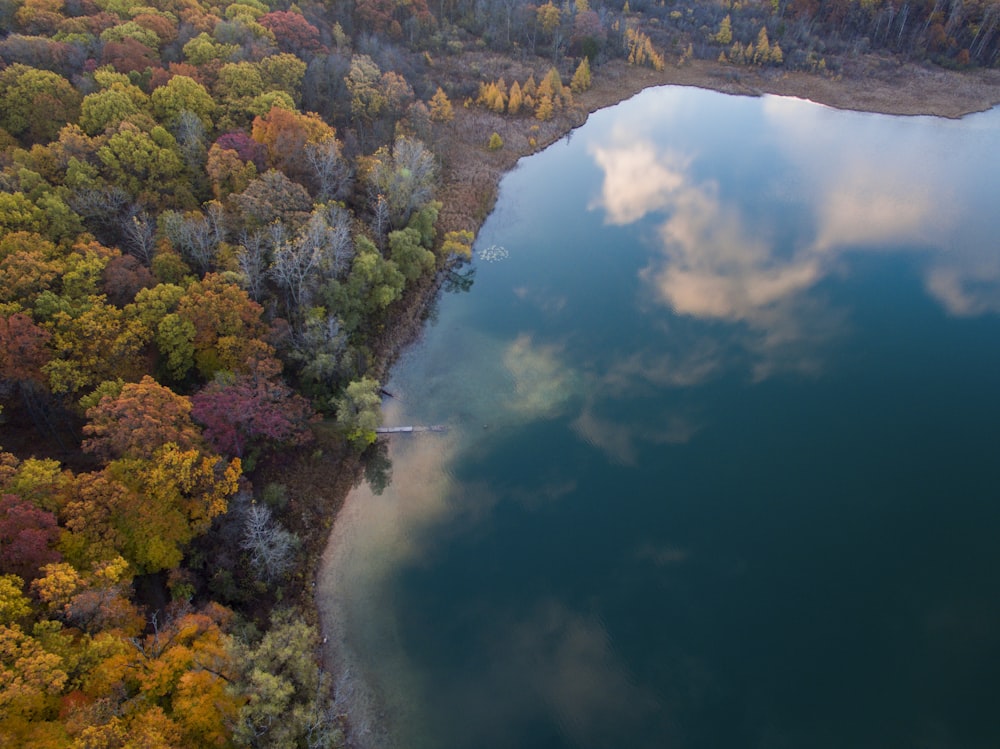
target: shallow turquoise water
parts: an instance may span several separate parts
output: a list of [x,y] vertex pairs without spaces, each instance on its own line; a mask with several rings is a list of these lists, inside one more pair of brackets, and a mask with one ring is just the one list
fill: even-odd
[[443,298],[433,324],[397,369],[386,414],[393,423],[447,423],[449,433],[393,438],[393,483],[380,497],[363,492],[333,596],[345,614],[346,640],[384,700],[397,744],[415,747],[984,747],[1000,745],[996,710],[1000,664],[1000,316],[999,110],[954,121],[847,113],[792,99],[731,97],[695,89],[663,88],[599,113],[570,138],[523,162],[502,184],[500,201],[477,240],[477,252],[503,248],[495,262],[476,261],[472,292]]

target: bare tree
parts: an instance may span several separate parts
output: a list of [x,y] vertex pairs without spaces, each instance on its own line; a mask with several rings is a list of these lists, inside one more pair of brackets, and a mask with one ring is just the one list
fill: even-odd
[[314,390],[318,389],[324,392],[333,392],[339,382],[348,371],[349,367],[345,359],[348,348],[348,335],[342,328],[341,321],[335,315],[327,314],[324,318],[308,317],[300,330],[296,331],[289,356],[301,367],[299,374],[301,381]]
[[[391,153],[386,148],[378,149],[367,175],[369,197],[374,198],[380,196],[387,202],[391,226],[396,229],[405,227],[412,214],[434,198],[437,175],[437,166],[431,151],[419,140],[402,136],[395,140]],[[373,212],[377,206],[377,201],[372,204]]]
[[133,201],[129,193],[119,186],[105,186],[80,188],[71,193],[68,202],[71,208],[83,218],[88,228],[95,233],[102,242],[112,246],[121,244],[133,217],[139,214],[140,208]]
[[286,307],[290,313],[300,310],[308,302],[315,277],[318,273],[321,262],[321,252],[327,229],[321,218],[314,213],[299,235],[293,239],[275,245],[270,273],[280,288],[284,290],[286,297]]
[[212,201],[207,204],[205,213],[193,212],[183,215],[175,211],[168,211],[161,215],[161,224],[164,232],[174,246],[178,248],[184,257],[203,273],[211,269],[221,244],[225,239],[224,211],[222,205],[216,201]]
[[314,211],[296,236],[290,240],[284,238],[275,225],[272,235],[273,261],[270,270],[271,275],[286,294],[286,305],[290,314],[300,311],[310,303],[312,295],[318,286],[325,281],[341,275],[348,265],[353,251],[350,232],[350,216],[347,211],[337,206],[321,206]]
[[341,145],[335,138],[328,138],[318,143],[310,143],[306,145],[305,156],[317,186],[317,197],[320,201],[341,200],[349,194],[352,180],[352,168],[343,155]]
[[266,280],[269,266],[271,245],[268,236],[264,231],[259,230],[249,234],[244,233],[240,241],[240,247],[237,254],[237,261],[244,280],[244,286],[251,298],[255,301],[261,301],[266,289]]
[[382,194],[378,192],[372,200],[373,206],[373,215],[371,225],[372,230],[375,235],[380,251],[385,252],[387,235],[391,227],[390,220],[388,202]]
[[147,266],[151,265],[155,250],[155,223],[145,211],[141,211],[137,215],[133,215],[130,221],[125,222],[124,232],[125,238],[124,244],[127,251]]
[[206,131],[204,123],[197,115],[189,110],[183,110],[177,118],[173,129],[177,142],[186,164],[191,171],[196,171],[203,165],[207,153],[206,142]]
[[250,554],[250,560],[260,576],[267,581],[276,580],[291,568],[299,542],[296,536],[282,527],[273,518],[270,510],[265,504],[253,502],[245,511],[243,536],[240,546]]

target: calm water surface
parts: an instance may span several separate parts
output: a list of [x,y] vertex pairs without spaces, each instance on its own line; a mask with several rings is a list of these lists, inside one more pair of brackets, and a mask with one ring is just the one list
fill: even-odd
[[1000,109],[956,121],[847,113],[784,97],[738,98],[692,89],[664,87],[597,114],[572,137],[521,163],[503,182],[499,204],[479,235],[472,292],[446,296],[424,339],[397,368],[386,422],[449,424],[449,433],[392,438],[392,483],[381,495],[359,488],[335,564],[321,579],[357,673],[379,692],[397,746],[453,748],[1000,747],[1000,238]]

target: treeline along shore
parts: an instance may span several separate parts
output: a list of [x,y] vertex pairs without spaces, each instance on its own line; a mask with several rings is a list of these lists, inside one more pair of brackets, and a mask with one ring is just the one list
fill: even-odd
[[401,349],[416,338],[443,282],[462,283],[477,231],[494,204],[499,179],[521,158],[562,137],[595,112],[650,86],[679,83],[739,94],[778,93],[866,111],[955,117],[999,102],[1000,2],[933,3],[863,2],[509,2],[285,2],[281,0],[1,0],[0,5],[0,491],[0,745],[43,747],[341,746],[353,739],[332,675],[321,668],[323,645],[314,598],[314,573],[339,507],[358,480],[385,481],[385,453],[380,441],[382,384]]

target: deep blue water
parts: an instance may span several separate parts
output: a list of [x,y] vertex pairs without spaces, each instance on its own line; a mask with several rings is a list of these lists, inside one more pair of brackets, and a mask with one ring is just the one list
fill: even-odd
[[1000,110],[952,121],[840,112],[795,99],[732,97],[694,89],[664,88],[597,114],[572,137],[522,162],[503,182],[498,206],[477,239],[473,290],[443,298],[435,322],[396,370],[388,419],[408,423],[447,423],[449,434],[393,439],[393,483],[382,496],[366,496],[352,537],[359,550],[334,592],[349,621],[347,640],[386,702],[397,745],[449,749],[609,747],[1000,747],[1000,458],[1000,176],[993,156],[1000,146]]

